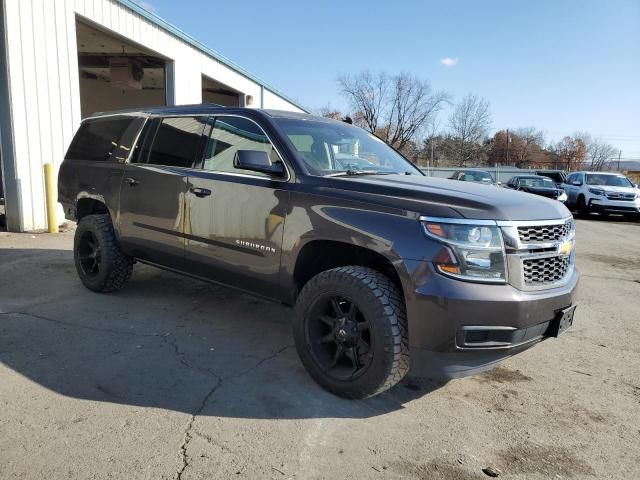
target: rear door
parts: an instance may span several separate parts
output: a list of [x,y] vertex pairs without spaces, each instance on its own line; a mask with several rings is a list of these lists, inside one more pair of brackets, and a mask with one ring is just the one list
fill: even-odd
[[212,126],[201,164],[190,173],[186,204],[185,227],[187,268],[189,272],[229,285],[270,297],[277,297],[279,293],[279,275],[282,239],[286,213],[289,201],[288,178],[275,178],[265,174],[236,169],[233,164],[235,153],[239,150],[265,150],[274,162],[281,159],[266,134],[254,121],[240,116],[218,116],[212,119]]
[[184,240],[183,236],[184,208],[188,173],[196,158],[201,156],[202,134],[207,116],[177,116],[151,119],[143,132],[145,137],[134,152],[130,163],[126,164],[121,185],[119,226],[121,243],[126,252],[138,258],[180,270],[184,267]]

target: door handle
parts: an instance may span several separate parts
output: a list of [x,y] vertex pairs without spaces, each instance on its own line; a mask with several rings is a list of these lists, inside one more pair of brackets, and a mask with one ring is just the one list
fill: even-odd
[[203,198],[208,196],[211,195],[211,190],[204,188],[195,187],[191,187],[189,191],[199,198]]
[[132,177],[129,177],[124,180],[131,186],[137,186],[139,183],[140,185],[140,181]]

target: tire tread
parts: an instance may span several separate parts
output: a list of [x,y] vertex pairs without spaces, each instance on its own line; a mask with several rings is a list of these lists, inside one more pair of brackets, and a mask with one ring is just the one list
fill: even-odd
[[303,288],[296,303],[296,307],[298,319],[302,318],[304,306],[310,302],[320,284],[327,282],[338,284],[342,282],[349,282],[354,289],[365,288],[374,295],[378,303],[376,307],[388,323],[390,335],[385,334],[385,351],[391,354],[391,360],[388,364],[388,370],[379,384],[372,389],[356,391],[351,391],[345,395],[341,392],[333,392],[352,398],[365,398],[377,395],[394,386],[409,372],[410,362],[408,339],[408,330],[404,298],[398,286],[387,276],[372,268],[360,266],[343,266],[322,272],[311,279]]
[[101,293],[107,293],[116,291],[122,288],[130,278],[132,274],[134,260],[123,253],[118,243],[113,225],[109,214],[95,214],[83,217],[79,225],[92,229],[101,245],[103,262],[105,261],[103,268],[107,270],[105,278],[98,284],[87,283],[81,270],[78,267],[78,272],[84,285],[91,290]]

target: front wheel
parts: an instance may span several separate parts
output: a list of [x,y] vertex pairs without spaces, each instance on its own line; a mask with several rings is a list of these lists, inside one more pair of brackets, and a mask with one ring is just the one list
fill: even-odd
[[582,195],[580,195],[577,200],[576,208],[577,210],[577,214],[581,216],[587,215],[589,213],[588,208],[585,201],[585,197]]
[[359,399],[376,395],[392,387],[406,375],[409,369],[409,356],[406,312],[403,298],[399,289],[388,277],[370,268],[357,266],[346,266],[319,273],[305,285],[296,302],[296,317],[294,325],[294,335],[296,347],[302,362],[312,378],[324,388],[341,397]]

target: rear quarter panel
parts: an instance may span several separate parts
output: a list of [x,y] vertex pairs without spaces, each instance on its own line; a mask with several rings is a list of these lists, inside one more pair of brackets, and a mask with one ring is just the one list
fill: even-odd
[[76,208],[78,200],[86,198],[97,200],[106,205],[116,225],[117,224],[120,187],[124,168],[124,164],[113,162],[100,162],[81,160],[65,160],[60,167],[58,182],[58,190],[59,202],[63,205],[65,212],[65,217],[72,220],[76,220]]

